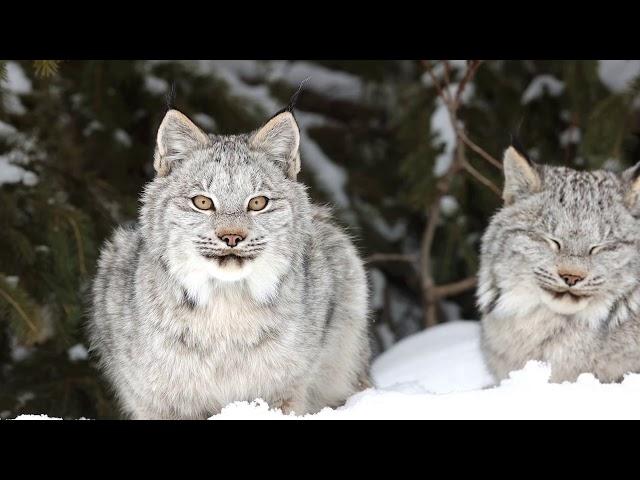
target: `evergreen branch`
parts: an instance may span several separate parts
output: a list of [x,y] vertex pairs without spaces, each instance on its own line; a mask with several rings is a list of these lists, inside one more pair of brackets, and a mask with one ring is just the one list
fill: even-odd
[[71,226],[73,231],[75,240],[77,245],[79,266],[79,269],[82,276],[86,276],[87,272],[85,261],[84,251],[83,247],[82,238],[77,223],[69,214],[63,213],[63,216],[67,219]]
[[34,60],[33,65],[37,76],[43,78],[48,78],[54,75],[58,72],[59,68],[60,60]]
[[11,306],[16,310],[19,315],[25,322],[34,335],[39,331],[37,329],[23,309],[20,306],[7,292],[0,288],[0,293]]

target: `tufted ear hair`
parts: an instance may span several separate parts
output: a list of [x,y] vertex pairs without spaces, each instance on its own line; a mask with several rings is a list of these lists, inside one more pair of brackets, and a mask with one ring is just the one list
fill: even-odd
[[621,175],[622,180],[626,190],[624,198],[625,204],[634,216],[640,216],[640,161],[635,165],[625,170]]
[[527,156],[512,145],[506,149],[503,160],[504,176],[505,178],[503,192],[503,198],[505,205],[509,205],[522,198],[541,190],[541,179],[536,166]]
[[271,118],[267,123],[251,135],[249,142],[250,148],[265,154],[280,166],[288,177],[295,180],[300,170],[300,160],[299,151],[300,135],[298,125],[291,111],[285,110]]
[[183,161],[185,153],[205,146],[209,144],[209,137],[200,129],[187,117],[177,110],[171,109],[166,114],[158,129],[155,154],[154,155],[154,168],[159,176],[166,176],[176,162]]

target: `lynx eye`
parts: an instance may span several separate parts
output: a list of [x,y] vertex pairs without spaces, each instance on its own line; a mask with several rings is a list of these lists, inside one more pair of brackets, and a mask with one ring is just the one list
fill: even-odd
[[192,198],[192,200],[194,206],[201,210],[212,210],[213,208],[213,201],[209,198],[205,196],[201,195],[198,195]]
[[260,211],[264,209],[267,205],[269,200],[267,197],[263,196],[253,197],[250,201],[249,199],[248,209],[254,211]]

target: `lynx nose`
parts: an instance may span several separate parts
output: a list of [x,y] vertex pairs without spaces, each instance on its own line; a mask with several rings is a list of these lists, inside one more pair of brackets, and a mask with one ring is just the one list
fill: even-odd
[[236,247],[245,237],[242,236],[237,234],[226,234],[219,237],[222,240],[230,247]]
[[575,274],[576,273],[559,272],[559,275],[568,286],[574,286],[585,278],[584,276]]

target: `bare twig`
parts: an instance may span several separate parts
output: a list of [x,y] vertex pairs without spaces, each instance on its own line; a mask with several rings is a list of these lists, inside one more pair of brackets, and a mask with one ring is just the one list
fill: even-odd
[[444,79],[442,85],[435,75],[429,62],[423,61],[426,69],[441,100],[447,108],[452,126],[456,134],[455,157],[442,179],[438,182],[436,195],[427,209],[427,224],[422,236],[421,245],[420,271],[424,303],[425,327],[429,327],[437,324],[437,301],[445,297],[455,295],[474,287],[476,283],[475,277],[470,277],[447,285],[437,286],[433,278],[431,260],[431,251],[435,237],[435,233],[440,217],[440,199],[449,191],[453,178],[460,170],[464,170],[500,196],[500,190],[489,180],[468,163],[465,152],[465,145],[477,153],[491,164],[500,168],[500,164],[487,153],[468,138],[458,120],[457,114],[464,91],[475,75],[482,61],[469,61],[464,76],[458,85],[454,98],[450,92],[450,67],[448,62],[444,62]]
[[405,262],[412,263],[417,261],[417,257],[414,255],[406,254],[378,253],[374,253],[365,259],[365,263],[393,262]]
[[469,163],[465,161],[463,165],[464,169],[472,176],[481,183],[486,186],[491,190],[497,195],[501,197],[502,194],[499,188],[492,182],[477,170]]
[[454,100],[456,111],[460,103],[462,94],[465,89],[468,82],[475,76],[476,72],[479,67],[483,62],[482,60],[471,60],[468,65],[465,74],[458,87],[456,95]]
[[444,67],[443,71],[445,82],[445,83],[448,87],[451,83],[451,71],[449,62],[446,60],[442,60],[443,65]]
[[458,136],[469,148],[482,157],[495,167],[502,170],[502,164],[492,156],[468,138],[468,137],[462,128],[458,128],[456,132]]
[[441,97],[446,103],[448,100],[448,91],[445,92],[442,88],[439,82],[434,73],[430,62],[426,60],[422,61],[422,62],[426,69],[427,73],[431,79],[434,86],[439,97]]
[[435,287],[435,293],[437,298],[443,298],[457,295],[471,289],[475,287],[477,283],[477,277],[472,276],[465,279],[455,282]]

